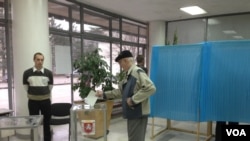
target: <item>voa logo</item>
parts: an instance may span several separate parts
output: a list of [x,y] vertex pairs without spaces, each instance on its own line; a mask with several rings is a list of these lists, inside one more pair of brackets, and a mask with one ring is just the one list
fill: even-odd
[[244,129],[239,129],[241,130],[237,129],[226,129],[226,132],[228,136],[246,136],[246,133]]

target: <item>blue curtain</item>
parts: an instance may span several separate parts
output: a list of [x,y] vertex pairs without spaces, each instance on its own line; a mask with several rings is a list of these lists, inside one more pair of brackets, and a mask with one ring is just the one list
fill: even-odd
[[154,46],[152,50],[151,70],[150,77],[157,87],[157,91],[151,98],[151,116],[166,118],[174,120],[189,121],[231,121],[250,122],[250,112],[247,111],[250,106],[250,79],[250,52],[250,41],[222,41],[220,42],[207,42],[198,44],[170,46]]
[[157,88],[156,93],[152,97],[151,104],[152,110],[152,116],[174,119],[179,120],[198,120],[199,116],[198,111],[200,88],[200,82],[200,78],[201,56],[202,44],[196,44],[194,45],[182,45],[162,47],[154,47],[152,52],[151,69],[151,77]]
[[226,42],[211,42],[207,44],[206,49],[208,57],[205,60],[208,66],[206,72],[204,76],[206,80],[205,89],[201,95],[201,106],[202,114],[201,118],[204,120],[221,121],[231,121],[250,122],[250,112],[248,111],[250,107],[250,41],[228,41]]

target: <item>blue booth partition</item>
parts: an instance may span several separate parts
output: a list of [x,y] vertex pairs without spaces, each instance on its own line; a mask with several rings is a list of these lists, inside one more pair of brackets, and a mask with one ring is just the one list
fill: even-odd
[[250,106],[250,41],[226,41],[224,42],[208,42],[205,51],[207,56],[205,62],[207,63],[206,72],[204,76],[203,76],[205,80],[203,86],[204,86],[201,93],[201,99],[200,103],[201,107],[201,120],[212,121],[227,121],[246,122],[250,122],[250,114],[249,110]]
[[151,98],[151,116],[183,121],[227,121],[250,122],[250,112],[247,111],[250,106],[250,62],[250,41],[223,41],[219,42],[208,42],[197,44],[169,46],[154,46],[152,52],[150,77],[155,84],[157,89],[156,93]]
[[153,47],[152,54],[151,66],[150,70],[151,70],[150,76],[152,80],[155,84],[157,89],[156,93],[151,97],[151,116],[179,120],[186,120],[197,121],[199,118],[198,112],[199,108],[200,85],[198,85],[201,79],[200,70],[201,66],[201,62],[202,44],[196,44],[194,45],[180,45],[163,47],[161,46],[157,46]]

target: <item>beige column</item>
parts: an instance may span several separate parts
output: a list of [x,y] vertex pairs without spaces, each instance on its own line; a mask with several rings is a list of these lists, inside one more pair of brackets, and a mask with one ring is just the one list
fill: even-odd
[[[150,22],[149,23],[149,52],[152,52],[152,47],[156,45],[165,45],[165,41],[166,35],[165,30],[166,32],[166,22],[164,21],[152,21]],[[151,56],[149,56],[150,58],[151,58]],[[151,62],[148,63],[151,64]],[[150,61],[151,59],[149,59],[149,60]]]
[[24,116],[29,115],[28,110],[27,95],[24,89],[22,81],[23,71],[34,66],[33,57],[34,53],[39,52],[43,53],[45,57],[44,66],[50,69],[52,68],[52,64],[51,57],[52,59],[51,50],[49,44],[49,39],[48,16],[48,0],[12,0],[12,20],[13,24],[12,29],[13,49],[14,79],[14,95],[15,111],[18,116]]

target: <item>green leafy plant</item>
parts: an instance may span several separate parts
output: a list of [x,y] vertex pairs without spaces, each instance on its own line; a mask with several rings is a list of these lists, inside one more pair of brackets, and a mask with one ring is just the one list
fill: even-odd
[[116,80],[117,83],[123,80],[126,76],[126,72],[125,71],[121,71],[121,72],[116,74],[116,76],[117,82]]
[[105,58],[99,54],[100,49],[97,49],[92,52],[85,53],[82,57],[74,61],[73,66],[77,71],[80,75],[79,79],[78,77],[78,82],[74,84],[72,88],[74,91],[76,90],[80,91],[79,92],[80,97],[84,99],[88,94],[90,91],[91,90],[95,90],[96,87],[102,86],[102,89],[104,90],[112,89],[112,75],[109,71],[109,67],[106,61],[102,58]]
[[[177,28],[174,33],[173,40],[173,44],[172,45],[177,45],[178,41],[177,30]],[[171,44],[169,40],[168,42],[167,40],[166,45],[171,45]]]
[[178,40],[177,33],[177,28],[174,33],[173,44],[173,45],[177,45]]

